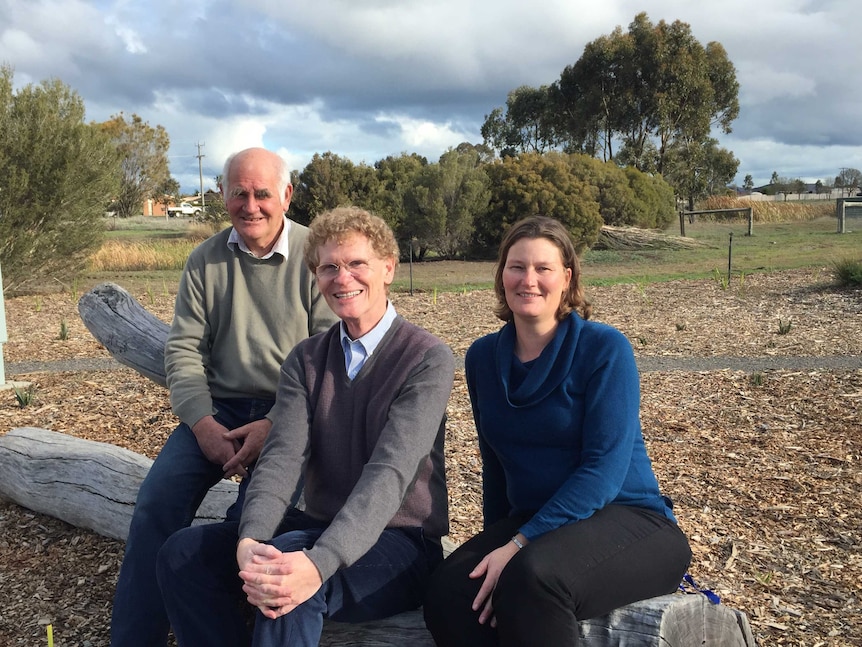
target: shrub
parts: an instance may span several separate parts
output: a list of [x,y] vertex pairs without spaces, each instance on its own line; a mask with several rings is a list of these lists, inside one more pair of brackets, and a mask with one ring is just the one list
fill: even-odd
[[845,259],[834,262],[833,267],[836,278],[840,286],[849,287],[862,287],[862,260]]

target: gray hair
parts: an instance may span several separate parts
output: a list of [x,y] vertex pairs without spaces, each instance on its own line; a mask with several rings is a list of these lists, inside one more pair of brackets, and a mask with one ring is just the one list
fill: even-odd
[[[271,151],[264,149],[256,149],[259,150],[266,150],[271,156],[276,167],[278,178],[278,196],[283,197],[286,191],[287,186],[291,184],[290,169],[286,161],[279,155]],[[231,166],[233,162],[237,157],[255,149],[256,148],[248,148],[229,155],[224,164],[221,177],[221,187],[224,191],[224,184],[228,179]]]

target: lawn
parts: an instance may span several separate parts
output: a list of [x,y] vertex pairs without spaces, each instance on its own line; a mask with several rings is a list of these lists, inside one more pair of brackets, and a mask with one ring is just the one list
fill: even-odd
[[[731,280],[738,280],[751,273],[828,265],[844,258],[862,260],[862,217],[852,216],[847,219],[846,234],[837,234],[837,218],[777,223],[754,223],[752,236],[748,236],[748,222],[742,219],[723,222],[698,221],[686,224],[686,238],[700,242],[704,246],[681,249],[652,248],[633,251],[589,250],[581,258],[584,281],[589,285],[606,285],[616,283],[650,283],[683,278],[702,278],[727,277],[729,265]],[[129,243],[123,254],[112,254],[112,270],[84,271],[77,279],[78,286],[85,288],[102,281],[114,281],[130,289],[147,286],[158,290],[175,285],[180,273],[177,257],[182,258],[196,244],[184,236],[190,221],[156,218],[113,221],[106,245]],[[393,287],[394,291],[447,292],[489,288],[493,285],[494,264],[488,261],[429,260],[421,263],[402,262]],[[679,236],[679,225],[675,224],[664,232],[669,236]],[[141,257],[156,259],[151,262]]]

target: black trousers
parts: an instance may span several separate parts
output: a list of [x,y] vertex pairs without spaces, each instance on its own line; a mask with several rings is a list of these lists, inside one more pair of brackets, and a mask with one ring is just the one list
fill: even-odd
[[512,517],[496,523],[461,546],[437,568],[432,578],[424,605],[425,621],[438,647],[516,647],[570,647],[578,642],[578,620],[600,616],[629,603],[674,592],[690,564],[691,553],[687,539],[677,525],[660,514],[632,506],[610,505],[588,518],[554,530],[529,543],[512,558],[503,571],[492,596],[497,628],[478,624],[478,613],[470,607],[481,585],[481,579],[470,579],[468,575],[486,554],[508,542],[528,518]]

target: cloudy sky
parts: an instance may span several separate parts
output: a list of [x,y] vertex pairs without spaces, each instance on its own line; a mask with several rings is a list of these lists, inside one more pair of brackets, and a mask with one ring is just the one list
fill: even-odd
[[862,105],[860,15],[857,0],[611,0],[590,3],[571,0],[313,0],[0,0],[0,62],[13,66],[16,87],[57,77],[84,97],[88,120],[102,121],[120,112],[166,127],[171,139],[171,171],[187,191],[198,187],[198,143],[202,144],[204,185],[210,187],[227,154],[248,146],[263,146],[280,152],[294,168],[303,168],[315,153],[329,151],[369,165],[388,155],[415,151],[435,162],[445,150],[462,142],[481,143],[480,127],[489,111],[505,103],[507,92],[521,85],[538,86],[556,81],[565,66],[578,61],[585,44],[621,25],[624,31],[637,13],[645,10],[651,21],[687,21],[699,42],[720,41],[736,68],[742,109],[730,135],[716,135],[740,160],[738,183],[749,173],[757,184],[768,182],[773,171],[787,178],[832,179],[842,167],[862,168]]

